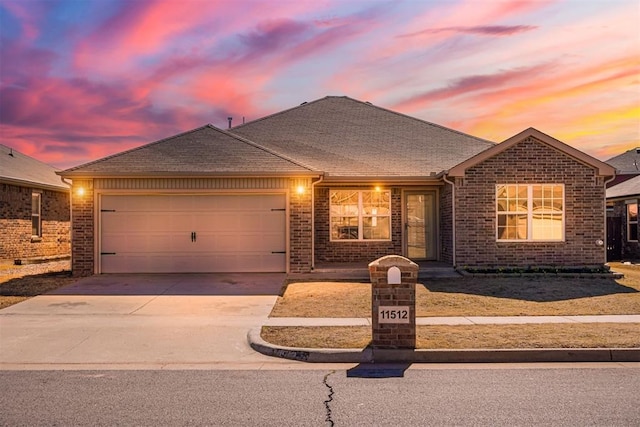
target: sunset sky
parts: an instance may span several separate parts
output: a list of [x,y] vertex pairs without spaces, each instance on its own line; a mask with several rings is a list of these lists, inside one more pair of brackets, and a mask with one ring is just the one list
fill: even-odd
[[501,1],[497,0],[426,1],[304,0],[235,1],[195,0],[0,0],[0,143],[63,169],[208,124],[227,129],[229,115],[238,124],[329,95],[344,95],[494,141],[499,142],[531,126],[603,160],[640,145],[640,1],[634,0]]

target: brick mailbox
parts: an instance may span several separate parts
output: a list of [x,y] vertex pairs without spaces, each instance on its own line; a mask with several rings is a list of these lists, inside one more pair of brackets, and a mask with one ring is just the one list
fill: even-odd
[[417,282],[419,266],[407,258],[396,255],[388,255],[369,263],[369,270],[372,287],[372,340],[371,347],[375,349],[415,349],[416,337],[415,304],[415,287]]

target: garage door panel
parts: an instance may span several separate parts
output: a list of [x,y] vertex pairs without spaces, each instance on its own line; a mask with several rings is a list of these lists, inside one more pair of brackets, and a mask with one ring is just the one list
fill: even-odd
[[101,234],[101,272],[237,272],[248,271],[281,272],[286,270],[286,214],[284,210],[286,198],[284,194],[265,195],[228,195],[190,196],[180,195],[114,196],[106,195],[102,197]]

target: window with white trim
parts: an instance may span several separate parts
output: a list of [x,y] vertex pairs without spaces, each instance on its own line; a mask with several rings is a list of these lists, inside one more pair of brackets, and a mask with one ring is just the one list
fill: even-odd
[[497,218],[497,241],[562,241],[564,237],[564,184],[503,184],[496,186]]
[[357,190],[341,189],[330,191],[330,235],[331,241],[359,240],[390,240],[390,215],[391,211],[390,198],[390,191],[382,190]]
[[627,241],[638,242],[638,203],[631,203],[626,205],[627,209]]
[[34,192],[32,195],[32,215],[31,213],[32,221],[32,237],[42,237],[41,216],[41,194]]

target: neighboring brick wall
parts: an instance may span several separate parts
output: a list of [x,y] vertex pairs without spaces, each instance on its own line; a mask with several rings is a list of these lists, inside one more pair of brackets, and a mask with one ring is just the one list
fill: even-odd
[[[291,273],[305,273],[311,271],[312,263],[312,211],[311,180],[300,181],[292,180],[290,188],[290,201],[289,205],[290,215],[290,243],[289,266]],[[297,189],[298,185],[302,185],[305,190],[303,194],[298,194]]]
[[[25,187],[8,184],[0,184],[0,238],[0,259],[21,260],[27,259],[66,256],[70,255],[70,222],[69,193],[61,191],[43,190],[30,187]],[[32,195],[33,191],[41,193],[41,213],[42,235],[39,239],[32,236]]]
[[[605,240],[605,193],[604,180],[596,176],[596,171],[542,143],[534,138],[528,138],[499,154],[467,170],[464,179],[456,181],[456,262],[458,267],[473,266],[529,266],[534,265],[569,266],[602,265],[605,259],[605,247],[596,245],[596,240]],[[546,183],[565,183],[565,242],[496,242],[496,184],[541,184]]]
[[621,259],[625,260],[629,259],[634,260],[640,259],[640,242],[628,241],[627,212],[626,201],[622,200],[614,202],[612,216],[621,218]]
[[[383,256],[393,254],[402,255],[402,220],[401,216],[402,206],[402,192],[400,188],[391,188],[391,241],[376,242],[352,241],[330,242],[329,187],[317,187],[315,195],[315,257],[317,262],[359,262],[368,263]],[[370,187],[363,187],[363,189],[370,189]]]
[[[73,246],[72,261],[72,267],[73,275],[78,277],[94,275],[94,197],[93,180],[83,180],[73,179],[72,200],[72,209],[73,213],[72,222],[73,226],[72,235]],[[84,195],[77,194],[80,188],[84,189]]]

